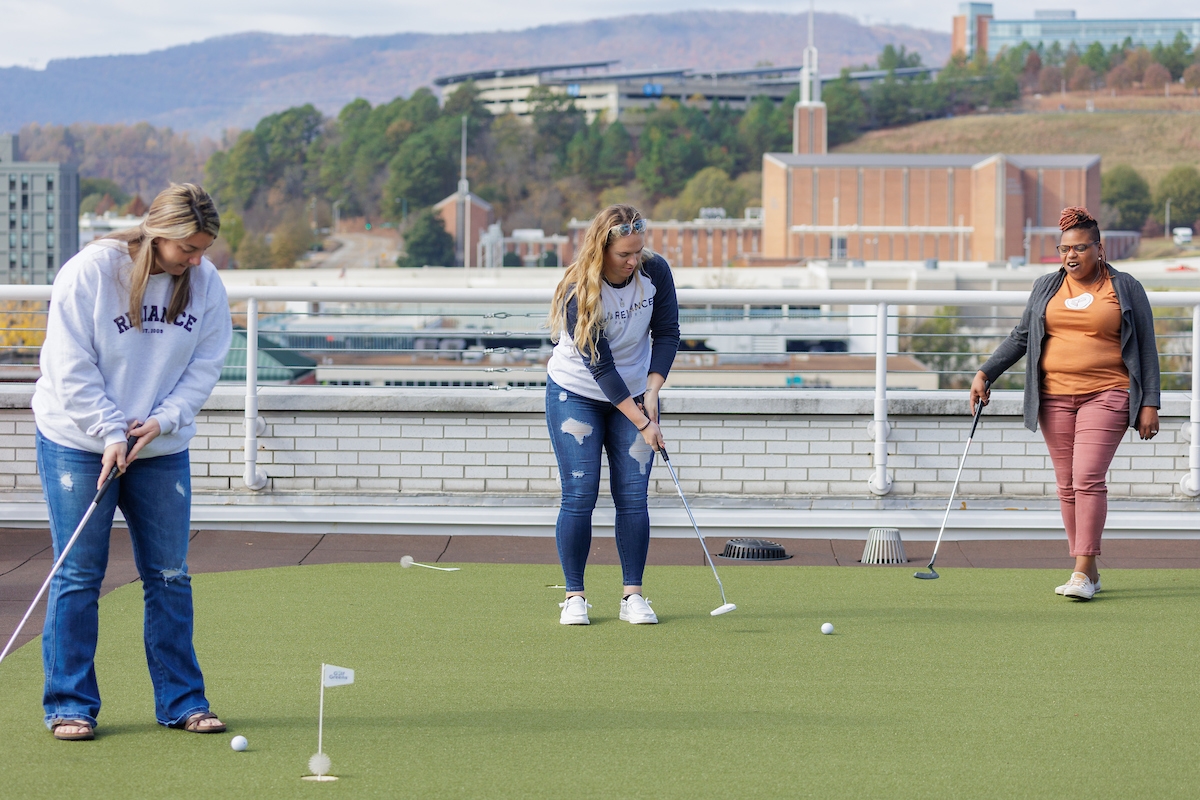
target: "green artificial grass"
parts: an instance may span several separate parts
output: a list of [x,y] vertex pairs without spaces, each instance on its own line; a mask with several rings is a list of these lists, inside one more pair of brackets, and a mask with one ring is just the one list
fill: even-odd
[[[4,796],[399,797],[974,797],[1193,796],[1200,781],[1200,696],[1195,675],[1200,649],[1200,570],[1104,571],[1104,591],[1091,603],[1072,602],[1051,593],[1064,574],[1049,571],[945,569],[939,581],[915,581],[911,569],[724,566],[721,574],[737,612],[712,619],[720,597],[706,567],[650,568],[646,588],[663,623],[636,627],[616,620],[620,574],[614,566],[588,569],[593,625],[568,628],[557,624],[561,574],[555,566],[466,565],[456,574],[377,564],[301,567],[196,576],[197,646],[214,708],[230,726],[229,734],[202,736],[157,727],[141,641],[140,586],[126,586],[103,599],[98,670],[104,702],[96,742],[56,743],[41,724],[39,644],[26,645],[0,667],[0,772]],[[356,684],[326,691],[325,743],[337,784],[301,782],[316,746],[320,662],[356,669]],[[247,736],[250,750],[236,754],[228,744],[235,733]],[[818,633],[826,620],[837,626],[832,637]]]

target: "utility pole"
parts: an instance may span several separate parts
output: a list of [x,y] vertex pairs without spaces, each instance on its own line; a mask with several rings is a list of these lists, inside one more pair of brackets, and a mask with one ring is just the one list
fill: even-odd
[[461,119],[461,141],[460,178],[458,184],[457,215],[456,246],[456,261],[465,268],[469,266],[468,261],[469,237],[467,229],[469,224],[468,220],[469,186],[466,173],[467,167],[467,115],[463,115]]

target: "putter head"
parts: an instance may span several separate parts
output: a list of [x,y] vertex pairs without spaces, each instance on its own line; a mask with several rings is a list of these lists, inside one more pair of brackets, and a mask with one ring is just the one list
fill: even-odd
[[914,573],[914,577],[919,579],[928,580],[936,579],[940,577],[931,564],[928,568],[929,572],[925,573],[921,572]]
[[710,616],[717,616],[726,614],[732,611],[736,610],[736,605],[731,603],[726,603],[710,612]]
[[414,560],[410,555],[406,555],[401,557],[400,563],[403,568],[408,568],[412,566],[414,562]]

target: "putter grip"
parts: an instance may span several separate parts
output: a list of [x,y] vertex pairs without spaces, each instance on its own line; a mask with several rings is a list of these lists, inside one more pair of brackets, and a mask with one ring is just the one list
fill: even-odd
[[[103,497],[115,479],[119,474],[115,465],[109,473],[104,482],[100,487],[95,497],[94,502],[99,502]],[[127,441],[127,451],[132,449],[138,438],[131,435]]]
[[[972,438],[980,419],[984,405],[981,399],[977,406],[975,413],[972,427],[968,439]],[[990,381],[985,379],[985,392],[990,388]]]

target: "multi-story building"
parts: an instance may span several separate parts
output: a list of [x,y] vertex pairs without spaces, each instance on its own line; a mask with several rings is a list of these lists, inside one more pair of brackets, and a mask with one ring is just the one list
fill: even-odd
[[[801,66],[767,67],[737,70],[707,71],[688,69],[666,69],[632,72],[608,72],[608,68],[618,62],[593,62],[478,71],[437,78],[434,83],[447,95],[468,81],[472,81],[480,92],[479,99],[495,116],[510,113],[525,118],[534,111],[529,94],[537,87],[545,87],[552,92],[572,98],[576,107],[586,113],[589,123],[600,113],[609,121],[624,120],[629,112],[646,111],[664,101],[691,102],[707,109],[714,102],[736,110],[744,110],[756,97],[765,96],[780,105],[800,84]],[[884,79],[888,73],[881,70],[850,72],[849,78],[863,84]],[[912,76],[919,73],[935,76],[939,70],[933,66],[896,69],[895,75]],[[816,83],[838,79],[837,73],[820,76]]]
[[[1114,46],[1120,47],[1127,39],[1135,46],[1151,48],[1157,44],[1170,45],[1179,33],[1184,33],[1193,48],[1200,46],[1200,17],[1152,19],[1127,18],[1119,19],[1077,19],[1074,10],[1057,10],[1035,11],[1032,19],[1000,20],[992,18],[992,4],[980,3],[965,3],[960,6],[960,11],[969,7],[975,9],[976,19],[984,19],[984,41],[978,44],[992,58],[1002,50],[1014,48],[1024,43],[1049,47],[1056,43],[1064,50],[1073,45],[1081,52],[1096,41],[1108,49]],[[955,17],[956,33],[959,25]]]
[[24,162],[18,160],[18,139],[16,135],[0,135],[0,190],[5,187],[6,221],[0,228],[0,284],[51,284],[59,268],[78,251],[79,181],[76,169],[68,165],[50,162]]
[[977,52],[988,53],[988,44],[989,24],[993,18],[993,6],[989,3],[963,2],[959,6],[959,14],[953,17],[952,38],[952,54],[964,54],[968,58],[973,58]]

